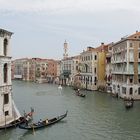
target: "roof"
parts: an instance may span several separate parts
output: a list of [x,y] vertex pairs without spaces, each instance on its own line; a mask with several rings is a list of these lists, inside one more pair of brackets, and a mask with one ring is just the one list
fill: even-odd
[[127,40],[131,40],[140,41],[140,32],[136,31],[134,34],[120,38],[122,39],[118,41],[119,42],[114,43],[113,47],[114,46],[118,44]]
[[10,36],[14,33],[9,31],[8,31],[4,29],[0,29],[0,34],[8,34]]
[[140,32],[136,31],[137,32],[127,37],[127,39],[140,39]]

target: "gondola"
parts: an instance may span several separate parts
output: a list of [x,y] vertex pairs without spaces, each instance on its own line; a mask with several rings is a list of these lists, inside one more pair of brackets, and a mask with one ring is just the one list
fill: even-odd
[[125,108],[128,109],[133,107],[133,102],[131,101],[126,101],[125,104]]
[[116,94],[112,94],[112,97],[116,98],[120,97],[118,95],[118,93],[114,93]]
[[62,115],[55,117],[51,119],[46,119],[40,122],[35,123],[31,124],[29,124],[27,125],[26,123],[22,124],[19,125],[19,128],[22,129],[32,130],[37,129],[43,128],[49,126],[58,122],[63,119],[67,116],[68,111],[66,111],[66,113]]
[[34,112],[30,112],[24,116],[22,116],[18,119],[13,121],[10,123],[6,124],[2,126],[0,126],[0,129],[7,129],[16,127],[20,124],[22,124],[28,121],[31,121],[33,113]]
[[84,97],[86,97],[85,94],[77,94],[77,96]]
[[80,94],[80,89],[76,90],[75,89],[75,94],[78,96],[82,97],[86,97],[86,95],[81,93]]

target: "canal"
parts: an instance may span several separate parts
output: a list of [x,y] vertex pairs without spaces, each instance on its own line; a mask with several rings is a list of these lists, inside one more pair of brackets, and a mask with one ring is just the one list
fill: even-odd
[[31,106],[35,109],[34,117],[34,121],[38,121],[41,117],[41,119],[50,118],[62,114],[68,109],[68,115],[65,119],[58,123],[49,127],[39,130],[35,131],[35,134],[31,131],[22,130],[18,128],[12,129],[6,131],[0,131],[0,140],[140,140],[140,102],[134,102],[134,108],[130,109],[131,110],[126,110],[123,103],[121,99],[117,99],[110,96],[109,94],[92,91],[81,91],[87,94],[86,98],[82,98],[75,95],[73,90],[69,87],[64,87],[60,90],[57,85],[47,84],[41,84],[31,83],[19,81],[13,81],[13,97],[16,104],[22,115],[24,110],[29,113]]

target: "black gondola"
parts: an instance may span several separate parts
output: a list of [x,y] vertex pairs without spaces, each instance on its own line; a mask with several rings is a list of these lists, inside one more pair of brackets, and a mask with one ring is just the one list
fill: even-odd
[[28,115],[23,116],[18,119],[13,121],[10,123],[6,124],[2,126],[0,126],[0,129],[7,129],[16,127],[20,124],[22,124],[28,121],[31,121],[32,117],[32,113],[34,112],[31,112],[27,114]]
[[125,101],[125,108],[128,109],[133,107],[133,102],[131,101]]
[[125,96],[124,100],[125,108],[128,109],[133,107],[134,102],[133,98],[126,98]]
[[86,97],[86,95],[81,93],[80,94],[80,89],[79,89],[75,91],[75,94],[78,96],[82,97]]
[[81,94],[77,94],[77,96],[83,97],[87,97],[85,96],[87,95],[83,94],[79,93]]
[[67,112],[68,112],[67,110],[65,114],[64,114],[51,119],[46,119],[40,122],[31,124],[28,125],[24,123],[25,124],[21,124],[20,123],[19,128],[24,129],[30,130],[37,129],[38,129],[49,126],[58,122],[63,119],[67,116]]
[[118,98],[118,96],[119,98],[118,93],[114,93],[116,94],[112,94],[112,97]]

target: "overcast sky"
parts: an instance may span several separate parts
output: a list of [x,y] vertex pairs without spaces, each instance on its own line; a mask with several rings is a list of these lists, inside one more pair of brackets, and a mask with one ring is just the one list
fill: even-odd
[[13,59],[17,58],[28,57],[38,57],[47,58],[62,59],[63,55],[63,44],[65,40],[68,42],[69,49],[68,52],[69,56],[73,56],[78,54],[84,50],[88,46],[96,47],[100,45],[101,42],[107,43],[119,41],[121,37],[135,33],[136,30],[140,31],[140,0],[0,0],[0,28],[2,28],[14,32],[12,37],[11,52]]

